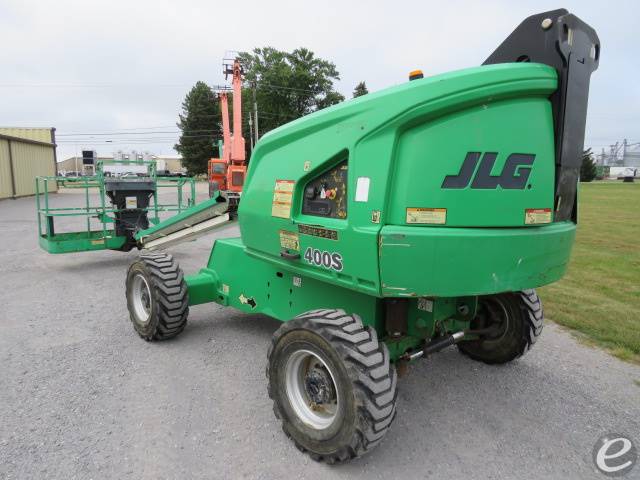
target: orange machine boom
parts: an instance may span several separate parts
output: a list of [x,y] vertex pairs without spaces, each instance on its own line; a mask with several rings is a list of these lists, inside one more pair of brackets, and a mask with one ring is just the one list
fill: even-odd
[[241,92],[243,71],[239,60],[235,59],[231,67],[226,67],[224,73],[232,75],[233,107],[233,134],[229,130],[228,94],[224,91],[219,94],[222,117],[223,139],[221,158],[211,158],[208,165],[209,190],[210,196],[217,190],[228,198],[230,206],[237,207],[246,175],[246,165],[245,142],[242,132],[242,111]]

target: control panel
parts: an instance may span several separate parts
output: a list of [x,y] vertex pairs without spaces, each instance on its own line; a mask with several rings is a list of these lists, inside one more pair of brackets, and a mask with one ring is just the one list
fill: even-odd
[[345,219],[347,215],[347,180],[348,164],[346,160],[326,172],[320,175],[308,183],[305,188],[302,210],[303,214],[333,218]]

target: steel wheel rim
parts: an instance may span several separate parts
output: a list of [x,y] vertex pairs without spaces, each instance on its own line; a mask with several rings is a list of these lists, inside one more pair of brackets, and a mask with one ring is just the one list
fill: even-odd
[[[299,419],[307,425],[317,430],[327,429],[336,419],[339,407],[339,397],[335,382],[335,376],[325,361],[316,354],[308,350],[297,350],[287,360],[285,371],[285,384],[287,397],[291,406]],[[321,396],[323,401],[317,401]]]
[[[505,305],[500,299],[496,298],[489,299],[485,299],[483,303],[484,308],[494,315],[497,313],[503,318],[498,322],[500,325],[499,335],[489,337],[485,339],[485,343],[490,342],[496,343],[502,340],[505,336],[509,328],[510,320],[510,316],[508,311]],[[497,305],[498,307],[497,312],[491,305]]]
[[149,322],[151,313],[151,293],[149,285],[145,277],[141,273],[137,273],[134,277],[131,284],[131,292],[134,314],[138,321],[145,324]]

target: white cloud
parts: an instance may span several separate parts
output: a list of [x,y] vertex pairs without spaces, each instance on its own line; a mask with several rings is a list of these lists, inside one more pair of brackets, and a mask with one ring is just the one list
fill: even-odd
[[[0,4],[0,125],[55,126],[59,133],[115,131],[126,128],[174,125],[183,95],[198,79],[213,84],[224,83],[220,62],[226,50],[246,50],[267,45],[289,50],[303,45],[335,63],[342,76],[337,88],[348,97],[357,82],[364,79],[372,91],[405,81],[408,72],[420,67],[429,75],[479,64],[524,17],[558,7],[551,1],[510,2],[506,0],[430,2],[422,1],[266,1],[247,0],[240,2],[188,1],[177,2],[140,0],[100,2],[3,0]],[[602,41],[601,67],[593,76],[586,142],[597,147],[625,137],[640,142],[640,65],[635,59],[638,42],[634,27],[640,10],[635,1],[619,2],[606,9],[601,1],[566,1],[566,7],[596,28]],[[171,153],[172,141],[144,146],[160,154]],[[59,158],[75,152],[75,146],[60,144]],[[108,154],[115,146],[103,145],[97,150]]]

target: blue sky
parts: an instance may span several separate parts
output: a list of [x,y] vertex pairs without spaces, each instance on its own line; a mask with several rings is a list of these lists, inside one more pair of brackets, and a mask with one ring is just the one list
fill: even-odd
[[[287,51],[303,45],[335,63],[342,76],[336,88],[348,97],[356,83],[364,79],[372,91],[406,81],[408,71],[419,68],[430,75],[480,64],[520,21],[531,14],[564,6],[597,29],[602,43],[600,68],[592,77],[586,143],[596,151],[617,140],[640,141],[640,63],[638,59],[640,2],[569,1],[562,4],[546,1],[383,1],[265,1],[243,0],[236,9],[233,2],[191,1],[112,0],[108,2],[0,0],[0,126],[56,126],[60,143],[58,155],[61,160],[84,147],[95,147],[103,155],[118,149],[147,150],[157,154],[171,154],[177,134],[152,132],[176,132],[175,122],[183,96],[198,79],[214,85],[224,83],[220,61],[228,50],[240,51],[268,45]],[[63,140],[68,133],[108,133],[75,143]],[[124,130],[135,135],[121,135]]]

